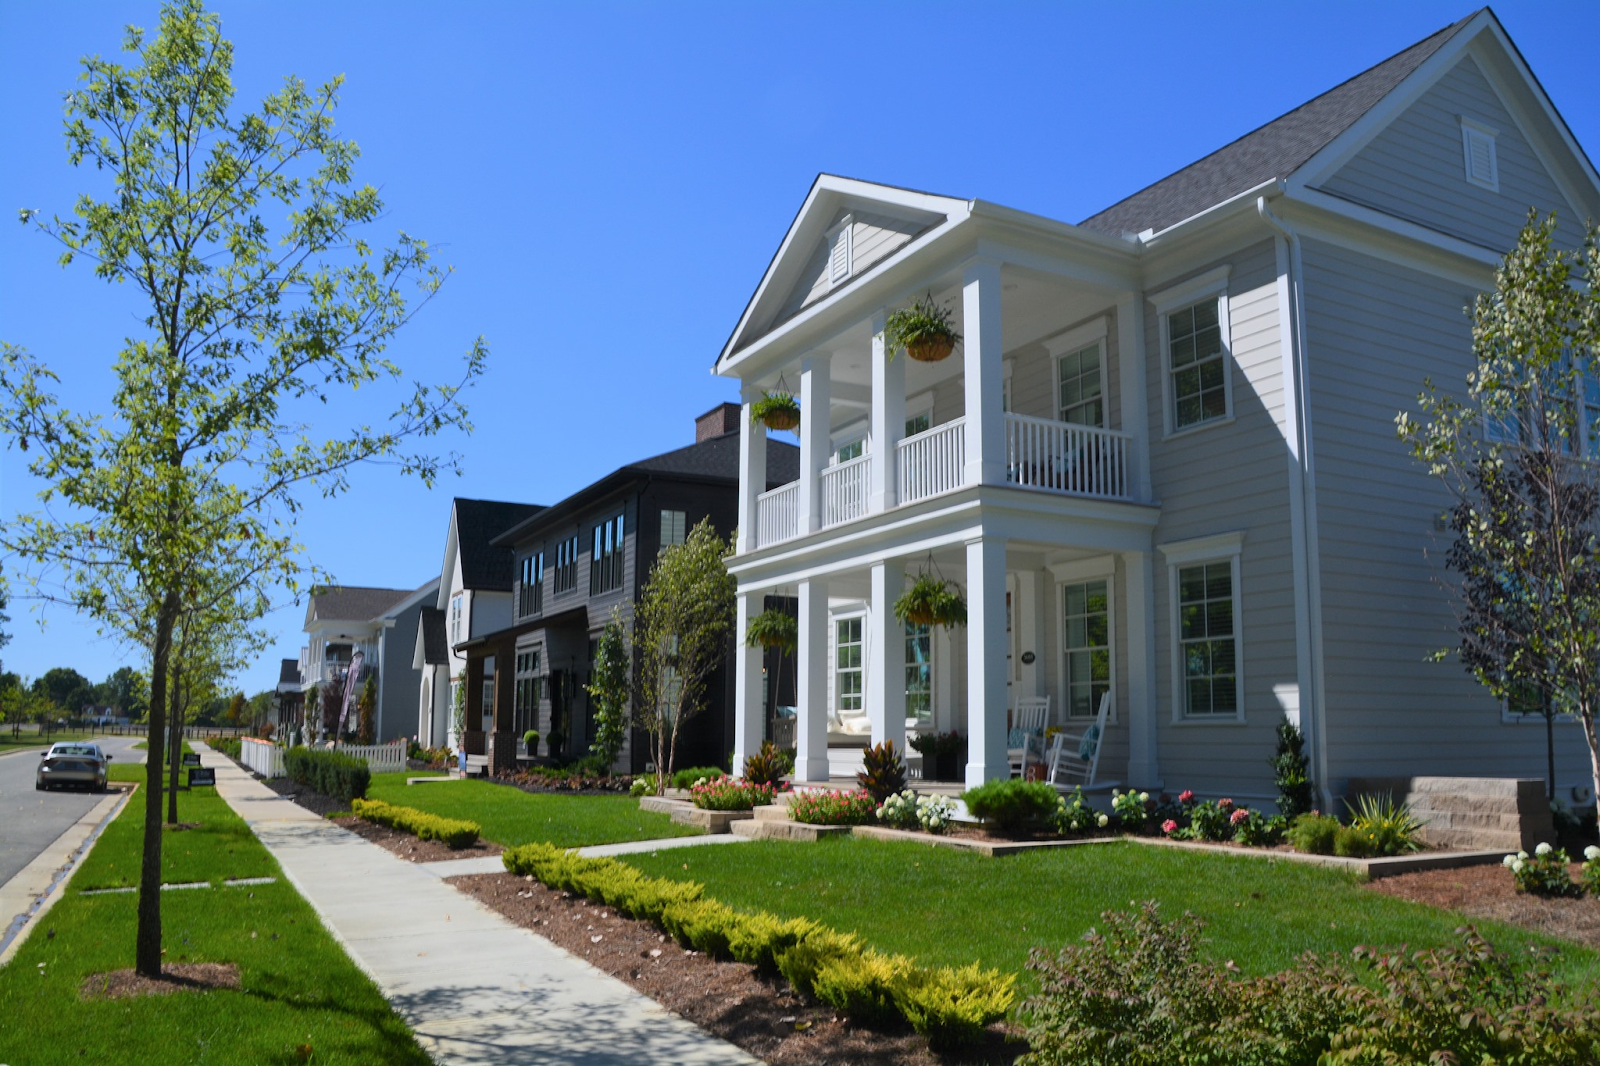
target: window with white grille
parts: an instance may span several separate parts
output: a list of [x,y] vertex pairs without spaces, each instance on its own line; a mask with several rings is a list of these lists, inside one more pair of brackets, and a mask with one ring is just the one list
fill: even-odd
[[1461,120],[1466,178],[1470,183],[1498,193],[1498,175],[1496,145],[1497,130],[1462,116]]
[[829,247],[829,276],[830,284],[837,284],[847,279],[851,274],[853,266],[853,215],[846,215],[828,235]]

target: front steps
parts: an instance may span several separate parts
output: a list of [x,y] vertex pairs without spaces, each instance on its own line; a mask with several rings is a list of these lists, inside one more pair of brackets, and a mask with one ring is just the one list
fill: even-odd
[[1544,781],[1536,779],[1441,777],[1373,777],[1351,779],[1346,792],[1353,804],[1360,795],[1388,795],[1410,806],[1412,813],[1426,823],[1419,836],[1423,842],[1438,847],[1471,850],[1532,851],[1539,842],[1554,842],[1556,837]]

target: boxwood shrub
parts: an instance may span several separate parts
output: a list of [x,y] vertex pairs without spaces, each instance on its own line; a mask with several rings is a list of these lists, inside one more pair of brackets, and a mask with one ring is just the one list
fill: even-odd
[[1031,825],[1045,822],[1053,817],[1060,807],[1059,797],[1052,785],[1044,782],[1030,782],[1019,779],[1003,779],[991,781],[962,793],[962,798],[970,814],[1007,836],[1019,835]]
[[475,822],[444,817],[415,809],[381,801],[356,798],[351,801],[352,810],[357,816],[372,822],[411,833],[422,840],[436,840],[453,849],[469,847],[477,841],[481,827]]
[[285,751],[285,770],[293,781],[331,798],[347,802],[364,797],[370,783],[370,771],[365,761],[334,751],[297,747]]

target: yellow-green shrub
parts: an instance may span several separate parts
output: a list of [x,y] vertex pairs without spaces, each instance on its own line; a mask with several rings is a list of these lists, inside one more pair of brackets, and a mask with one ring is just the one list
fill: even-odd
[[635,868],[611,859],[584,858],[548,844],[536,843],[505,850],[501,859],[509,873],[535,878],[550,887],[586,896],[629,916],[652,921],[685,947],[716,957],[744,962],[770,973],[775,969],[799,992],[817,999],[866,1024],[903,1017],[936,1046],[952,1046],[973,1040],[985,1026],[1006,1016],[1015,1002],[1014,977],[978,967],[922,969],[906,956],[885,954],[866,948],[855,934],[838,932],[807,918],[781,919],[768,913],[744,913],[704,897],[702,884],[648,877]]
[[438,840],[453,849],[465,848],[477,842],[481,827],[475,822],[449,818],[407,807],[390,804],[383,801],[356,798],[351,801],[353,813],[366,820],[410,833],[422,840]]

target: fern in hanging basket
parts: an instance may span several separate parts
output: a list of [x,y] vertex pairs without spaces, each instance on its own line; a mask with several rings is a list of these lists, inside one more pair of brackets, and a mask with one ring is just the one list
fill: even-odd
[[794,617],[776,609],[768,609],[752,618],[748,625],[745,637],[747,646],[753,647],[776,648],[792,652],[797,645],[797,623]]
[[953,328],[952,308],[938,303],[928,294],[908,307],[899,309],[888,315],[885,326],[885,338],[889,359],[903,349],[911,358],[925,362],[937,362],[950,355],[962,338]]
[[762,398],[751,405],[752,421],[763,423],[770,430],[792,430],[800,425],[800,406],[794,396],[783,392],[764,393]]
[[904,624],[950,626],[964,626],[967,621],[967,606],[963,595],[954,583],[924,574],[895,601],[893,608],[896,618]]

